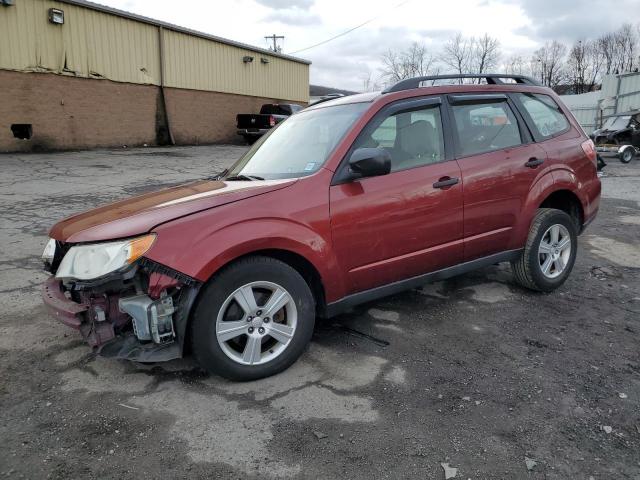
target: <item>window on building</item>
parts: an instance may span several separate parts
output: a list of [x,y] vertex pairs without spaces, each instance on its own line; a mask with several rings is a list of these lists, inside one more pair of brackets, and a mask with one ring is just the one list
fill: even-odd
[[32,135],[32,124],[11,124],[11,130],[14,138],[23,139],[31,139]]

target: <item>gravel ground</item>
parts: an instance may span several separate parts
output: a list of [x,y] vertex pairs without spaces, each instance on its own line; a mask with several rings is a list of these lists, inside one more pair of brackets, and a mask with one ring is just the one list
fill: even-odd
[[571,278],[560,290],[544,296],[515,287],[507,265],[497,266],[364,305],[350,313],[318,325],[311,347],[299,362],[283,374],[257,382],[236,384],[202,374],[189,360],[146,366],[94,357],[76,333],[48,318],[39,298],[39,285],[45,278],[39,259],[49,226],[62,217],[109,201],[217,172],[242,153],[243,147],[220,146],[44,154],[1,155],[0,202],[2,213],[0,228],[0,475],[10,478],[282,478],[445,478],[444,464],[461,479],[640,479],[640,160],[625,166],[611,159],[604,182],[604,196],[600,216],[580,239],[580,252]]

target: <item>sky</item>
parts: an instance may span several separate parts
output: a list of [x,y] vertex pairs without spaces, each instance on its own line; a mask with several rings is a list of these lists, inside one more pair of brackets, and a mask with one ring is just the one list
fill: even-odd
[[[264,48],[268,46],[264,36],[273,34],[286,36],[281,43],[283,53],[293,54],[312,62],[310,73],[312,84],[361,91],[366,78],[376,79],[381,74],[381,55],[390,49],[403,50],[415,41],[424,44],[436,55],[445,41],[460,31],[464,36],[478,36],[487,33],[500,40],[502,55],[520,54],[527,56],[546,41],[555,39],[570,44],[579,39],[595,37],[618,28],[623,22],[640,23],[640,0],[484,0],[251,0],[93,0],[109,6],[196,30]],[[366,22],[364,26],[334,40],[314,48],[307,48]]]

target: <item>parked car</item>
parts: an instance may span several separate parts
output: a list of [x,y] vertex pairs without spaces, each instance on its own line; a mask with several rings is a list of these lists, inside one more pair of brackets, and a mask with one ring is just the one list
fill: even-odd
[[556,94],[523,76],[483,75],[488,84],[420,86],[439,77],[421,77],[400,82],[384,92],[353,95],[312,106],[282,122],[242,156],[219,180],[204,180],[128,199],[68,218],[53,226],[43,257],[51,276],[43,287],[44,302],[62,322],[76,329],[103,355],[145,362],[164,361],[192,353],[203,368],[236,381],[270,376],[287,368],[300,356],[311,338],[316,318],[334,316],[358,304],[500,262],[511,262],[515,281],[533,291],[550,292],[565,283],[575,262],[579,235],[596,216],[601,195],[594,146]]
[[276,125],[290,116],[304,108],[300,105],[296,104],[263,104],[259,114],[239,114],[236,116],[237,126],[237,133],[242,136],[250,146],[258,139]]
[[632,145],[640,148],[640,110],[636,110],[609,116],[606,120],[601,128],[593,131],[590,136],[596,145],[614,144],[615,145]]

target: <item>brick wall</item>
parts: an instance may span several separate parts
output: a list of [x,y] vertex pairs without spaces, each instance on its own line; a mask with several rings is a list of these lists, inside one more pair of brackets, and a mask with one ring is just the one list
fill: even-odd
[[165,94],[170,124],[176,143],[181,144],[226,143],[239,143],[243,139],[236,134],[236,113],[258,113],[262,104],[275,101],[270,99],[223,93],[169,88],[165,88]]
[[[51,74],[10,72],[0,70],[0,151],[23,151],[90,148],[127,145],[154,144],[156,135],[155,120],[158,89],[152,86],[134,85],[101,80],[89,80]],[[10,128],[13,123],[33,125],[33,137],[29,140],[15,139]]]
[[[24,73],[0,70],[0,152],[75,149],[105,147],[151,145],[156,144],[158,124],[162,119],[160,89],[155,86],[120,83],[104,80],[83,79],[46,73]],[[243,140],[235,134],[235,114],[258,112],[261,105],[274,100],[254,97],[213,92],[166,88],[165,93],[170,124],[176,144],[237,143]],[[29,141],[14,138],[10,124],[32,124],[33,136]]]

